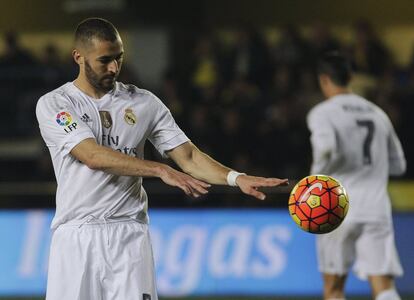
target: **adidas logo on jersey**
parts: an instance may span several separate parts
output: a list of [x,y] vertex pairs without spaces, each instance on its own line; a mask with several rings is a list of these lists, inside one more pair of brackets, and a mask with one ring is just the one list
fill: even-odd
[[89,116],[89,115],[85,113],[85,114],[82,115],[81,120],[86,123],[91,122],[92,122],[92,120]]

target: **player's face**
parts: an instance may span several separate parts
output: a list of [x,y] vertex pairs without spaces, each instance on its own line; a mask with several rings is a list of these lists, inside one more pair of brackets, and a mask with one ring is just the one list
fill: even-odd
[[91,45],[85,55],[84,73],[87,80],[96,90],[107,92],[114,88],[115,82],[120,72],[123,60],[123,45],[120,38],[115,41],[116,42],[105,41],[94,39]]

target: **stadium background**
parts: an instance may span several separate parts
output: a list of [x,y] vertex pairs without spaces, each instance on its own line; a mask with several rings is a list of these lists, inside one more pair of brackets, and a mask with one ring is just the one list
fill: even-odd
[[[414,7],[410,0],[382,1],[367,0],[363,1],[193,1],[67,0],[5,1],[0,3],[0,99],[1,103],[0,120],[0,299],[11,299],[16,296],[39,297],[44,293],[46,259],[49,240],[48,225],[53,212],[55,183],[48,153],[39,136],[34,107],[39,96],[76,76],[76,67],[71,60],[71,38],[75,25],[86,16],[106,17],[119,28],[126,48],[126,59],[120,80],[151,90],[165,102],[182,128],[198,146],[225,164],[249,173],[290,178],[292,183],[308,174],[310,161],[309,145],[305,117],[310,107],[322,99],[311,67],[319,52],[338,49],[350,55],[356,74],[352,88],[378,104],[389,114],[401,139],[408,160],[408,172],[403,178],[393,179],[390,186],[395,214],[396,237],[406,274],[397,283],[407,299],[414,294],[414,247],[410,229],[414,224],[414,187],[412,121],[414,86]],[[228,187],[214,187],[209,196],[196,200],[185,197],[178,191],[150,179],[144,183],[149,195],[160,295],[166,297],[209,299],[239,299],[243,297],[290,299],[319,298],[321,283],[314,256],[313,237],[297,229],[286,213],[288,189],[270,190],[266,201],[258,202]],[[353,296],[368,297],[368,285],[351,277],[348,289]],[[161,159],[149,145],[146,150],[148,159]]]

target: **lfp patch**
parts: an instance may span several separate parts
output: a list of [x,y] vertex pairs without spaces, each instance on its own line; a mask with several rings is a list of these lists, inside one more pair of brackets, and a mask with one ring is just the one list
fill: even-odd
[[61,112],[57,114],[56,118],[56,122],[61,126],[68,126],[72,121],[72,116],[67,112]]

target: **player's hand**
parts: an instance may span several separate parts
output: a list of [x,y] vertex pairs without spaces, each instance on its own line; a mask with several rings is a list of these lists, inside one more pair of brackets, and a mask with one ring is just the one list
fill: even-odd
[[246,175],[241,175],[236,178],[236,183],[239,187],[243,193],[250,195],[257,198],[261,200],[265,200],[266,196],[263,192],[257,190],[262,187],[272,187],[288,185],[289,184],[288,179],[270,178],[259,177]]
[[185,192],[188,195],[196,198],[207,193],[208,193],[207,187],[208,189],[211,185],[202,181],[198,180],[187,174],[174,169],[168,166],[166,166],[163,170],[160,177],[163,182],[171,186],[174,186],[179,188]]

